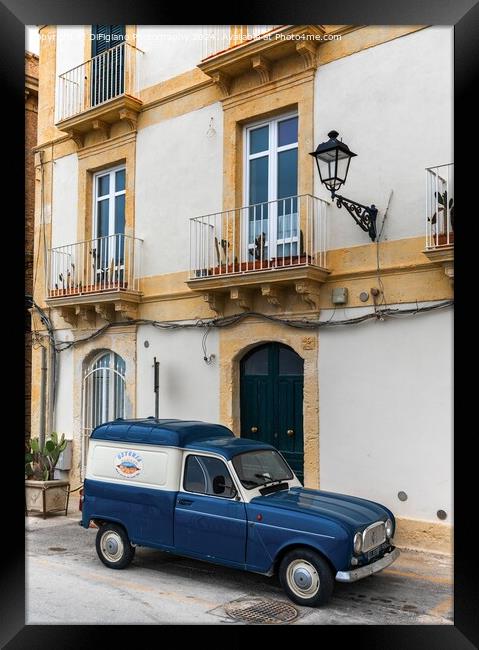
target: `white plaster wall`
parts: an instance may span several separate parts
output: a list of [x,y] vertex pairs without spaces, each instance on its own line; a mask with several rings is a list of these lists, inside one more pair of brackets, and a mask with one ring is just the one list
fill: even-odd
[[[219,366],[218,335],[217,331],[211,331],[207,340],[207,355],[215,354],[216,358],[210,366],[203,361],[202,338],[204,333],[203,329],[181,330],[158,330],[151,326],[139,326],[137,340],[137,408],[136,417],[146,417],[155,414],[155,404],[153,388],[153,366],[154,356],[160,363],[159,379],[160,387],[160,418],[191,419],[219,423]],[[146,340],[150,343],[148,349],[143,345]]]
[[[73,372],[73,356],[72,349],[67,349],[58,354],[58,365],[56,405],[54,416],[54,430],[60,435],[64,433],[66,439],[72,440],[74,431],[73,418],[74,385]],[[57,330],[55,334],[57,341],[71,340],[71,330]]]
[[195,68],[202,58],[202,26],[191,26],[185,25],[177,26],[137,25],[136,46],[144,52],[140,59],[141,64],[140,79],[141,88],[145,88]]
[[77,241],[77,216],[78,194],[78,159],[76,153],[57,159],[54,164],[53,175],[53,205],[52,228],[52,248],[73,243]]
[[[223,115],[220,102],[203,108],[150,126],[140,130],[137,135],[135,228],[136,236],[144,239],[142,250],[142,275],[147,276],[187,270],[189,257],[189,218],[222,210]],[[213,117],[214,135],[207,136],[211,118]]]
[[85,53],[84,49],[85,43],[85,26],[81,25],[58,25],[56,29],[56,91],[56,101],[55,114],[57,120],[59,115],[59,108],[58,103],[59,99],[58,84],[58,76],[63,73],[85,62]]
[[[387,204],[391,189],[393,193],[382,239],[396,239],[422,235],[425,231],[425,167],[452,162],[453,52],[453,28],[446,26],[434,26],[318,67],[315,79],[314,147],[328,139],[327,133],[334,128],[357,156],[351,162],[348,178],[340,193],[347,197],[368,205],[374,202],[380,211],[379,224]],[[370,242],[368,235],[357,227],[344,207],[339,209],[335,206],[330,209],[330,249]],[[315,193],[328,198],[329,194],[321,185],[315,169]]]
[[[319,352],[320,402],[320,489],[356,495],[382,503],[399,516],[438,522],[436,514],[440,508],[448,513],[447,522],[452,523],[452,363],[453,311],[449,309],[394,320],[368,322],[359,325],[320,330]],[[346,317],[361,315],[363,309],[346,310]],[[397,496],[399,491],[407,492],[408,500],[401,503]],[[324,312],[321,319],[327,319],[332,313]],[[335,318],[345,318],[341,312]]]

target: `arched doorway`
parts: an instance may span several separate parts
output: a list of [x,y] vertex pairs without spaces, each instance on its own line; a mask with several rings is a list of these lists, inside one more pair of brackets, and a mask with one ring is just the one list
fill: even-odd
[[256,439],[274,445],[285,457],[298,477],[302,482],[304,477],[303,403],[304,373],[304,361],[292,348],[280,343],[267,343],[250,350],[240,361],[240,398],[241,436]]
[[126,364],[122,357],[111,351],[103,350],[92,358],[85,371],[83,379],[83,434],[86,441],[94,428],[104,422],[125,416],[125,376]]

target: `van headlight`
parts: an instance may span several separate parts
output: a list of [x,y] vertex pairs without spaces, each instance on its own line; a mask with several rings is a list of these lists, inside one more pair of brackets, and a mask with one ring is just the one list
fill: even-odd
[[360,555],[362,550],[363,544],[363,540],[362,533],[359,532],[355,534],[353,542],[353,548],[354,552],[356,555]]
[[385,530],[386,536],[389,540],[392,536],[393,532],[393,525],[392,520],[388,518],[385,523]]

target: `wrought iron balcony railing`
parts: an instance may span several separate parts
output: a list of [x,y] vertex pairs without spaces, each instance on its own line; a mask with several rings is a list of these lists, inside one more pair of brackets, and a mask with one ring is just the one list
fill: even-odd
[[67,119],[122,95],[137,97],[139,90],[139,59],[142,51],[125,41],[113,47],[72,69],[59,75],[58,86],[57,123]]
[[454,163],[426,168],[426,249],[434,249],[454,244]]
[[50,249],[49,258],[48,281],[48,298],[56,298],[106,292],[139,291],[140,265],[140,248],[142,240],[122,234],[115,234]]
[[203,26],[202,37],[202,43],[203,47],[202,54],[202,60],[206,59],[232,47],[246,43],[257,38],[261,37],[279,27],[279,25],[249,25],[245,26],[237,25],[209,25]]
[[209,215],[195,217],[190,220],[190,279],[237,274],[249,272],[305,266],[326,267],[327,235],[327,202],[310,194],[304,194],[243,207]]

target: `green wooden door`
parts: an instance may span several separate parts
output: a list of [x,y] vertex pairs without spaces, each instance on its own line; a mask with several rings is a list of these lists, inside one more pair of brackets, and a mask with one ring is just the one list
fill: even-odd
[[241,436],[260,440],[273,445],[283,454],[299,479],[303,482],[304,462],[303,421],[303,359],[289,347],[278,343],[268,343],[253,349],[241,361],[240,403],[241,411]]

